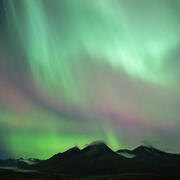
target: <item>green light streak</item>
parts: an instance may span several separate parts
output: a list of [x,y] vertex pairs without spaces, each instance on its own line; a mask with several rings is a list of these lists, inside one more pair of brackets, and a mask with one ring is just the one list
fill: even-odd
[[[117,1],[111,2],[106,0],[100,3],[93,1],[86,1],[78,0],[76,3],[69,0],[64,1],[54,0],[50,2],[42,0],[20,1],[23,8],[19,13],[17,5],[11,5],[12,1],[9,0],[5,3],[11,2],[9,6],[13,7],[8,14],[9,19],[18,27],[16,30],[19,34],[32,71],[35,77],[40,81],[49,89],[53,92],[54,87],[65,91],[67,97],[74,101],[78,99],[78,94],[77,90],[71,69],[76,64],[76,60],[81,58],[81,55],[84,50],[96,61],[99,59],[107,61],[115,68],[123,69],[126,73],[135,78],[139,78],[146,81],[162,84],[167,83],[168,74],[164,70],[164,66],[165,58],[170,50],[177,46],[179,39],[179,29],[177,20],[166,1],[149,2],[148,7],[152,10],[141,17],[143,14],[139,13],[137,6],[135,11],[129,12],[131,9],[126,8],[131,5],[122,1],[117,5]],[[132,21],[132,17],[137,13],[137,18]],[[143,2],[141,6],[147,7]],[[161,7],[161,11],[157,7]],[[58,80],[59,85],[56,84]]]
[[[25,58],[23,60],[28,62],[28,65],[33,77],[39,86],[48,91],[50,95],[56,97],[57,102],[64,96],[68,103],[79,105],[83,102],[88,102],[82,107],[91,107],[90,100],[86,97],[86,91],[90,89],[88,85],[87,78],[86,69],[82,69],[82,63],[86,61],[91,61],[95,68],[97,63],[108,64],[109,67],[119,72],[125,72],[129,79],[137,79],[150,84],[155,84],[172,88],[176,87],[177,81],[177,75],[169,72],[167,62],[171,61],[171,52],[179,46],[179,36],[180,32],[179,19],[170,6],[167,0],[138,1],[128,0],[105,0],[101,1],[95,0],[79,0],[75,1],[71,0],[19,0],[18,3],[14,0],[4,0],[9,29],[15,49],[20,49]],[[87,136],[76,135],[84,128],[94,129],[98,124],[77,122],[78,121],[71,122],[67,119],[50,114],[38,107],[38,111],[34,110],[28,114],[19,115],[3,111],[1,117],[5,122],[11,124],[10,132],[7,136],[7,144],[16,157],[23,153],[25,157],[33,157],[46,158],[57,152],[65,150],[72,146],[77,145],[81,147],[97,139],[105,140],[109,145],[115,149],[122,145],[116,136],[110,128],[103,124],[105,133],[99,132],[101,129],[97,128],[94,136],[91,131]],[[12,126],[16,127],[21,125],[24,129],[31,129],[32,131],[13,130]],[[34,133],[32,129],[43,125],[44,131]],[[111,95],[116,103],[117,93]],[[73,73],[79,71],[78,77]],[[43,154],[36,154],[43,151]],[[87,87],[82,86],[87,83]],[[82,82],[79,86],[78,82]]]

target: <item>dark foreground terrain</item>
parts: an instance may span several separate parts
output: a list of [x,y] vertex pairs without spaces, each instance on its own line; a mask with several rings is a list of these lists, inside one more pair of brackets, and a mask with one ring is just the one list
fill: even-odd
[[65,152],[57,154],[46,160],[31,159],[25,160],[23,158],[19,159],[0,160],[0,180],[24,180],[28,179],[35,180],[54,180],[58,179],[73,180],[75,179],[90,180],[102,179],[107,180],[161,180],[180,180],[180,155],[164,152],[152,147],[140,146],[132,150],[122,149],[115,152],[110,149],[106,144],[102,143],[94,143],[82,149],[75,147],[70,149]]
[[106,175],[69,175],[54,173],[30,173],[14,172],[11,170],[4,170],[0,169],[0,180],[179,180],[180,178],[180,174],[173,174],[175,175],[169,174],[147,174],[149,173],[143,174],[133,173],[131,174],[122,174],[110,175],[112,174]]

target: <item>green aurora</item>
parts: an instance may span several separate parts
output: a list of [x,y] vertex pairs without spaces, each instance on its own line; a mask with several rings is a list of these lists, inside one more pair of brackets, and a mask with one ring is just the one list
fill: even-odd
[[[180,36],[180,0],[105,0],[101,1],[93,0],[18,0],[4,0],[3,3],[5,16],[4,20],[6,36],[2,39],[8,41],[6,50],[0,50],[7,55],[7,59],[2,59],[2,67],[12,74],[16,80],[10,81],[9,75],[5,73],[1,75],[0,81],[3,86],[0,91],[2,103],[0,105],[0,124],[4,130],[2,134],[2,145],[9,156],[18,157],[32,157],[45,158],[76,145],[81,148],[95,140],[103,140],[114,149],[125,147],[133,147],[145,141],[163,148],[173,147],[173,151],[180,151],[180,145],[174,140],[180,135],[176,129],[179,125],[180,114],[178,110],[180,106],[179,85],[180,72],[178,68],[180,64],[179,58]],[[22,68],[22,72],[17,71]]]

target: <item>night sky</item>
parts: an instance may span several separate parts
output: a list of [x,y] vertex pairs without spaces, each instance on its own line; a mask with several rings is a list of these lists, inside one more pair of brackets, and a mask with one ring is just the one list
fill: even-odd
[[180,153],[180,40],[180,0],[174,0],[4,0],[0,0],[0,158],[15,157],[28,157],[47,158],[56,153],[64,151],[71,147],[76,145],[81,148],[90,143],[99,140],[104,141],[114,150],[122,148],[133,148],[141,144],[152,145],[163,150]]

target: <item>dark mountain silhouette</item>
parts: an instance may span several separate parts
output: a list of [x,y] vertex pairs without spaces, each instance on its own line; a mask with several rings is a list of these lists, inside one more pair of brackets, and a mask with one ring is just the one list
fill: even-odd
[[135,164],[135,166],[133,170],[137,171],[148,172],[161,172],[166,171],[167,173],[170,172],[178,172],[178,168],[180,167],[180,154],[175,154],[164,152],[153,147],[141,146],[139,146],[133,150],[129,150],[125,149],[116,151],[120,154],[127,153],[127,154],[134,155],[132,159],[131,158],[131,162]]
[[180,154],[175,154],[164,152],[153,147],[141,146],[138,147],[133,150],[130,150],[126,149],[118,150],[117,153],[121,154],[126,153],[132,155],[134,155],[134,159],[149,160],[153,160],[157,159],[155,160],[166,159],[164,160],[170,159],[168,160],[173,160],[177,159],[177,161],[180,157]]
[[[31,169],[35,169],[39,171],[67,173],[74,174],[99,174],[104,173],[102,174],[121,173],[150,173],[155,172],[160,173],[166,171],[170,173],[179,171],[180,165],[180,155],[176,154],[172,154],[161,151],[153,147],[140,146],[131,151],[126,149],[115,152],[108,147],[105,143],[99,142],[97,143],[93,143],[81,150],[77,147],[74,147],[62,153],[57,154],[46,160],[45,160],[33,165],[27,167]],[[132,156],[126,156],[130,154]]]
[[79,147],[74,147],[62,153],[59,153],[46,160],[30,159],[35,164],[29,164],[23,159],[14,160],[0,161],[0,166],[17,166],[21,168],[31,170],[35,170],[42,173],[56,174],[58,173],[62,174],[81,175],[107,174],[138,173],[152,173],[163,174],[161,173],[174,174],[179,172],[180,166],[180,154],[173,154],[161,151],[153,147],[140,146],[132,150],[124,149],[119,150],[115,152],[111,149],[103,142],[96,142],[89,145],[82,149],[77,148]]
[[171,154],[161,151],[153,147],[141,146],[138,147],[133,150],[124,149],[116,151],[120,154],[124,154],[122,153],[126,154],[125,153],[130,155],[134,155],[134,158],[148,159],[159,158],[164,158],[170,156]]
[[15,167],[24,166],[28,164],[26,163],[25,162],[20,160],[21,161],[14,159],[9,159],[5,160],[0,160],[0,167],[4,166],[9,167]]
[[0,160],[0,168],[2,167],[6,167],[8,170],[8,167],[13,167],[22,168],[26,168],[30,166],[28,165],[36,164],[40,162],[41,162],[41,160],[32,158],[27,159],[21,158],[17,159],[14,159]]
[[47,171],[54,171],[63,172],[80,173],[84,172],[85,173],[89,173],[108,172],[112,171],[112,169],[116,167],[118,163],[123,163],[123,161],[126,161],[126,158],[117,154],[117,153],[112,151],[106,144],[102,143],[95,143],[97,144],[92,144],[88,146],[81,150],[80,149],[76,147],[72,148],[67,151],[63,153],[60,153],[55,155],[49,159],[29,167],[42,171],[46,170]]
[[74,147],[68,150],[63,153],[59,153],[53,156],[48,160],[53,161],[54,161],[58,160],[63,159],[65,160],[74,156],[78,155],[81,150],[77,147]]
[[161,151],[153,147],[141,146],[138,147],[133,150],[133,154],[134,153],[138,156],[164,156],[168,155],[168,153]]

